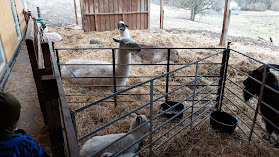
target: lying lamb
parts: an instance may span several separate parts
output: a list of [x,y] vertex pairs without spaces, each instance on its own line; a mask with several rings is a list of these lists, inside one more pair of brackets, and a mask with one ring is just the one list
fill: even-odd
[[[125,135],[127,134],[125,133],[122,133],[118,134],[112,134],[101,136],[96,136],[86,142],[85,143],[82,147],[80,154],[81,157],[87,157],[97,152],[106,146],[120,138]],[[146,124],[136,130],[130,134],[113,144],[95,155],[99,157],[103,154],[107,154],[105,152],[109,154],[116,154],[130,145],[139,139],[147,132],[148,132],[150,125],[150,123],[146,123]],[[134,129],[140,125],[148,121],[145,115],[138,115],[134,113],[130,114],[133,118],[133,119],[130,125],[130,130]],[[131,147],[125,151],[120,155],[123,155],[127,153],[134,153],[139,149],[140,143],[141,142],[138,142]]]

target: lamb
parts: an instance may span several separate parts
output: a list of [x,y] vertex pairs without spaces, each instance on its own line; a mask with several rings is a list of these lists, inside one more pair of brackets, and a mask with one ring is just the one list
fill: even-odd
[[[279,130],[277,129],[279,126],[279,115],[268,107],[262,103],[260,103],[260,110],[262,114],[266,119],[264,119],[264,120],[266,127],[267,132],[271,135],[273,133],[275,133],[278,137],[279,133]],[[260,92],[261,84],[255,81],[248,77],[247,79],[242,82],[245,86],[245,87],[243,91],[244,95],[244,100],[247,101],[253,96],[248,93],[249,91],[251,94],[259,96]],[[279,111],[279,94],[265,87],[263,93],[262,97],[262,101],[264,102],[276,110]],[[269,71],[270,67],[268,65],[267,67],[265,84],[278,91],[279,91],[279,86],[278,81],[273,73]],[[262,65],[251,73],[250,76],[256,79],[261,82],[263,78],[264,69],[265,65]],[[279,68],[279,65],[271,64],[270,65],[274,67]],[[278,147],[279,143],[276,143],[275,146]],[[269,141],[270,137],[270,136],[266,137]],[[244,91],[247,90],[248,92]]]
[[[136,153],[130,153],[132,152],[128,153],[127,153],[119,155],[118,157],[137,157],[139,156],[134,154]],[[112,157],[115,155],[109,152],[106,152],[102,154],[101,157]]]
[[[76,77],[94,77],[96,78],[73,78],[69,79],[69,83],[70,82],[77,85],[98,85],[103,87],[106,86],[106,87],[114,85],[113,76],[113,65],[108,62],[95,60],[91,60],[74,59],[65,63],[68,64],[111,64],[109,65],[68,65],[64,66],[61,71],[62,77],[72,77],[73,74]],[[130,48],[128,49],[116,49],[116,66],[115,68],[116,78],[117,91],[121,90],[125,86],[127,81],[130,74],[131,66],[131,52],[137,52],[141,51],[141,48],[132,38],[123,37],[119,39],[113,38],[115,42],[118,42],[118,48]],[[112,86],[110,89],[113,90]],[[106,77],[108,78],[101,78]]]
[[[132,58],[134,58],[137,62],[141,62],[145,64],[151,64],[160,62],[168,59],[168,50],[166,49],[142,49],[142,51],[138,53],[132,53]],[[128,25],[126,25],[123,21],[119,21],[118,26],[119,33],[120,37],[130,37],[130,34],[128,29]],[[170,61],[177,62],[179,58],[179,55],[177,50],[171,49],[170,52]],[[142,44],[138,44],[143,48],[166,48],[165,46],[161,46]]]
[[[146,123],[146,124],[142,126],[130,134],[113,144],[95,155],[99,157],[103,154],[103,156],[107,154],[116,154],[126,148],[133,143],[139,139],[147,132],[148,132],[150,125],[150,123]],[[88,140],[82,147],[80,154],[81,157],[87,157],[97,152],[106,146],[120,138],[125,135],[127,134],[125,133],[122,133],[118,134],[112,134],[101,136],[96,136],[91,139]],[[134,113],[130,114],[133,118],[133,119],[130,125],[130,130],[132,130],[144,123],[148,121],[145,115],[138,115]],[[139,150],[140,142],[138,142],[131,147],[125,151],[120,155],[129,155],[126,153],[128,153],[132,154]]]

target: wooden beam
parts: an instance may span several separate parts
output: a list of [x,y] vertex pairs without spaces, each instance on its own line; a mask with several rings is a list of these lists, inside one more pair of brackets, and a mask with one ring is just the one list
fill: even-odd
[[52,63],[53,68],[53,72],[56,78],[56,83],[58,88],[59,98],[59,104],[61,116],[64,139],[65,151],[67,157],[79,157],[79,150],[77,138],[75,133],[69,108],[66,98],[66,94],[65,94],[62,82],[58,68],[53,50],[52,44],[49,42],[50,58]]
[[74,0],[74,4],[75,14],[76,24],[78,25],[77,13],[76,4],[76,0]]
[[61,118],[59,105],[58,96],[58,88],[56,82],[56,76],[52,75],[46,75],[42,76],[42,81],[44,89],[46,110],[48,121],[48,127],[50,136],[51,144],[51,148],[53,157],[59,157],[66,156],[65,153],[65,148],[62,127],[61,122]]
[[160,0],[160,29],[163,29],[163,0]]
[[117,13],[85,13],[85,15],[114,15],[121,14],[119,15],[126,14],[137,14],[148,13],[148,11],[143,11],[139,12],[123,12],[119,13],[121,12]]

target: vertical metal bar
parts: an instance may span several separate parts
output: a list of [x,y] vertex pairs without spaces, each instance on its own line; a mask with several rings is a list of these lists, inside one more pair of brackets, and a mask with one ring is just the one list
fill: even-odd
[[218,100],[218,105],[216,107],[219,112],[221,109],[223,97],[225,84],[226,80],[226,77],[228,65],[230,53],[230,42],[228,42],[228,44],[227,49],[223,52],[222,65],[221,69],[220,70],[220,75],[221,79],[220,79],[218,87],[219,87],[217,94],[218,92],[217,102]]
[[71,111],[70,113],[72,120],[73,126],[74,128],[75,136],[78,142],[77,130],[75,116],[75,112]]
[[[152,131],[152,125],[153,115],[152,117],[153,113],[153,79],[150,83],[150,127],[149,129],[151,133]],[[149,152],[149,156],[152,156],[152,132],[150,135],[150,141],[149,145],[150,143],[149,149],[150,147]]]
[[[167,65],[167,73],[170,71],[170,66],[169,68],[170,64],[170,48],[168,48],[168,52]],[[167,74],[166,78],[166,93],[168,93],[169,89],[168,90],[169,84],[169,74]],[[167,103],[168,99],[168,95],[165,96],[165,100]]]
[[261,102],[261,101],[263,94],[265,84],[266,76],[267,69],[267,65],[265,65],[264,70],[263,76],[264,76],[262,80],[260,92],[258,99],[259,98],[257,103],[256,110],[254,115],[253,122],[252,124],[250,133],[248,138],[250,142],[254,128],[256,121],[257,116],[259,111],[258,112]]
[[37,14],[38,18],[41,18],[40,10],[38,6],[37,8]]
[[198,63],[197,61],[196,66],[195,78],[194,85],[194,89],[192,97],[192,102],[191,115],[190,120],[191,118],[190,126],[191,131],[192,129],[192,122],[193,114],[194,110],[193,112],[194,108],[195,101],[196,89],[197,80],[198,68]]
[[56,49],[56,55],[57,59],[58,69],[61,77],[61,75],[60,62],[58,49]]
[[[115,65],[116,67],[115,56],[115,52],[114,54],[115,50],[116,49],[112,49],[112,53],[113,65],[113,76],[114,90],[113,88],[115,94],[116,92],[117,91],[116,88],[116,69]],[[117,105],[117,96],[115,95],[114,98],[114,102],[116,108]]]

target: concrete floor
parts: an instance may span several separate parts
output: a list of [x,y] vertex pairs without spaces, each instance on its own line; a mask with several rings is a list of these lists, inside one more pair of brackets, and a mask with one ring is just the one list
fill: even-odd
[[44,123],[42,114],[40,108],[36,89],[35,80],[34,80],[30,62],[27,50],[25,44],[24,40],[20,52],[17,58],[13,69],[9,77],[6,85],[4,89],[4,92],[12,94],[19,100],[22,106],[18,129],[22,129],[26,131],[27,134],[32,136],[35,141],[49,154],[51,155],[51,151],[50,142],[48,134],[48,130]]

